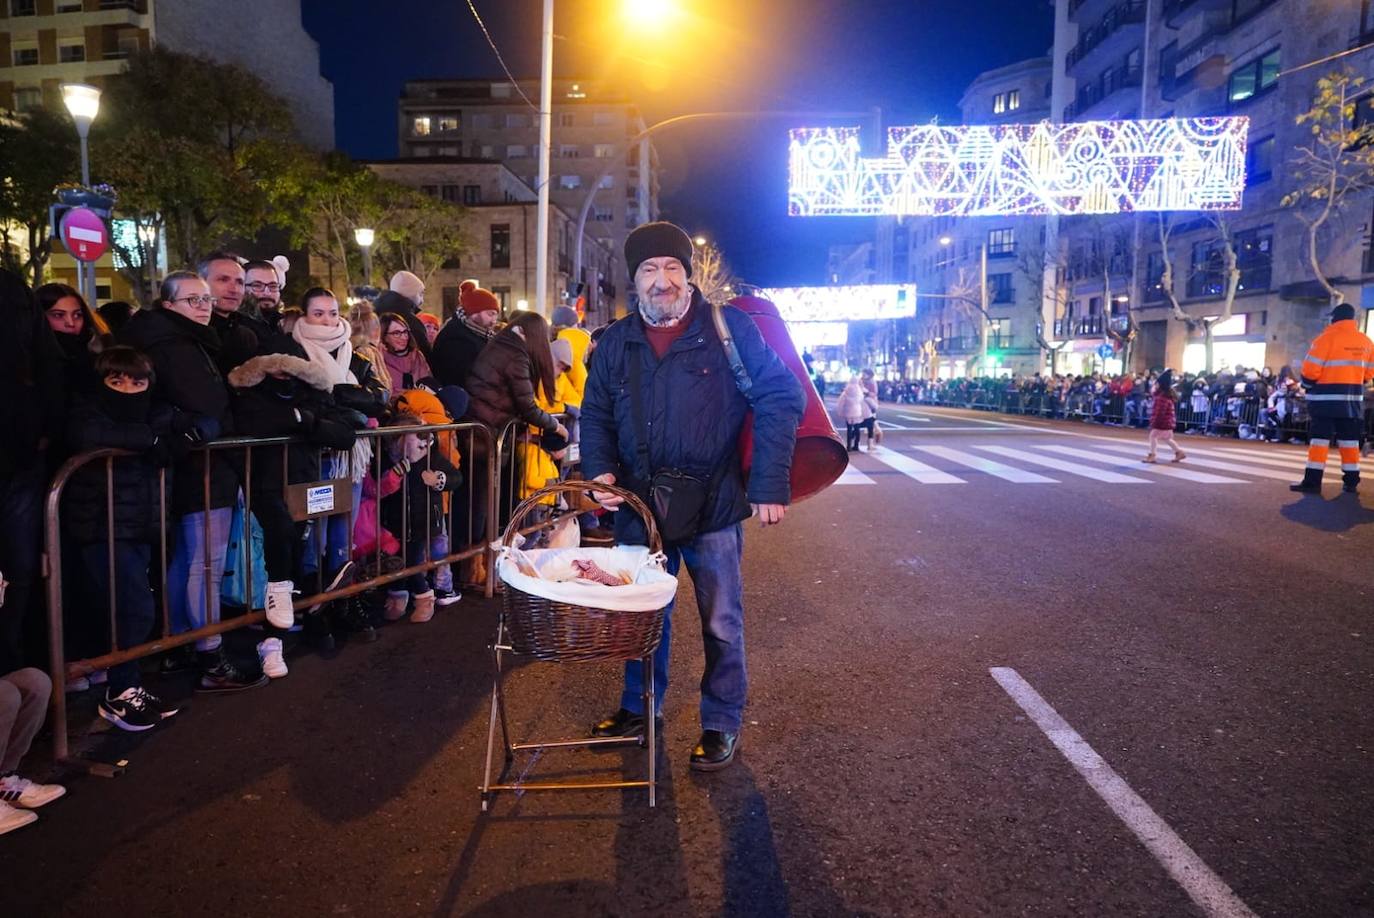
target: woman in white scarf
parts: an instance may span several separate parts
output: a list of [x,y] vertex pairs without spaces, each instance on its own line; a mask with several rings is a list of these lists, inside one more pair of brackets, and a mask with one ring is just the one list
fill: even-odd
[[[341,318],[337,299],[328,289],[316,287],[308,290],[302,299],[302,317],[292,329],[291,335],[304,351],[308,361],[326,371],[333,384],[366,388],[372,383],[366,362],[355,358],[350,340],[352,332],[351,324]],[[325,564],[329,576],[324,589],[335,589],[344,582],[352,552],[352,542],[347,513],[329,517],[324,537],[326,553]],[[341,452],[332,453],[325,474],[335,478],[351,477],[354,509],[358,507],[361,495],[361,483],[372,457],[371,439],[358,437],[350,457]],[[311,532],[306,554],[307,563],[319,556],[319,550],[315,542],[319,528],[314,527]],[[360,372],[370,378],[360,381]]]

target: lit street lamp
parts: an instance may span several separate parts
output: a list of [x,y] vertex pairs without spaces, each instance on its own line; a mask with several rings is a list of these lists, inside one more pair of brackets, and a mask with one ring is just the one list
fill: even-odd
[[370,250],[375,240],[375,231],[370,228],[359,227],[354,230],[355,241],[361,249],[364,277],[363,286],[371,286],[371,257]]
[[[61,86],[64,104],[75,123],[80,142],[81,178],[83,189],[91,186],[88,141],[89,129],[99,110],[101,90],[95,86],[79,83],[66,83]],[[82,288],[89,307],[93,310],[97,304],[95,266],[78,260],[78,285]]]
[[703,235],[697,235],[693,240],[696,246],[701,247],[705,246],[708,242],[707,238]]

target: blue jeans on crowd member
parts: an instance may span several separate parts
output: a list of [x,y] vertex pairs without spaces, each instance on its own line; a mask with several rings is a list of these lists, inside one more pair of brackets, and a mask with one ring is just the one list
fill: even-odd
[[[220,600],[233,508],[226,507],[209,510],[209,606],[206,602],[207,572],[205,568],[206,538],[206,511],[184,514],[177,523],[176,545],[167,571],[168,597],[173,633],[180,633],[220,621]],[[202,651],[215,650],[221,645],[221,636],[216,635],[196,641],[196,649]]]
[[5,480],[0,478],[0,573],[9,584],[0,613],[0,673],[19,669],[24,663],[23,637],[26,618],[32,607],[32,599],[40,583],[40,567],[43,548],[43,501],[47,491],[47,481],[41,460],[36,460],[31,467],[17,470]]
[[[80,547],[81,560],[98,595],[104,597],[113,597],[115,612],[115,637],[118,649],[123,650],[145,642],[152,633],[156,619],[155,604],[149,578],[152,549],[150,544],[117,539],[114,543],[114,585],[109,583],[109,554],[106,543],[87,544]],[[108,693],[115,698],[127,689],[141,684],[138,661],[132,661],[108,667]],[[103,619],[107,610],[107,605],[91,611]]]
[[[349,514],[339,514],[311,522],[307,534],[302,569],[306,577],[305,588],[314,589],[309,578],[318,572],[322,537],[325,569],[327,575],[338,571],[352,556],[353,543],[351,534]],[[355,517],[361,501],[362,487],[361,481],[351,485],[353,513]]]
[[[446,557],[450,552],[450,540],[446,522],[439,525],[440,529],[432,538],[430,542],[430,555],[431,559]],[[453,578],[451,564],[442,564],[431,571],[431,579],[433,586],[436,590],[453,591]]]
[[[668,572],[675,576],[684,562],[692,579],[702,625],[705,667],[701,682],[700,716],[702,729],[733,733],[739,732],[747,693],[742,595],[743,525],[736,525],[699,535],[688,544],[666,548]],[[670,604],[665,617],[662,640],[653,657],[656,715],[660,714],[668,685],[671,625],[674,604]],[[636,714],[643,714],[642,664],[638,660],[626,663],[621,707]]]

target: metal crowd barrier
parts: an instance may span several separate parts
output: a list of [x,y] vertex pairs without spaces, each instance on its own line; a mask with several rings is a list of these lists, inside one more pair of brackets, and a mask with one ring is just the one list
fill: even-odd
[[[60,761],[70,757],[65,686],[69,680],[121,663],[133,661],[263,621],[266,613],[253,609],[252,559],[241,557],[238,566],[243,580],[244,614],[213,621],[212,535],[210,513],[204,513],[203,563],[207,622],[197,629],[173,633],[168,586],[169,527],[178,521],[169,517],[167,468],[159,470],[159,503],[158,552],[152,563],[160,573],[149,577],[159,587],[161,622],[153,637],[135,646],[119,648],[117,637],[114,488],[115,459],[138,456],[124,450],[102,449],[74,456],[60,468],[48,491],[45,521],[45,548],[55,757]],[[486,561],[485,596],[493,596],[492,544],[509,509],[502,503],[497,471],[503,468],[502,441],[513,428],[507,427],[498,440],[486,426],[472,422],[361,430],[357,438],[372,440],[372,473],[378,483],[374,522],[378,544],[375,556],[357,564],[361,570],[351,585],[323,592],[323,537],[315,540],[320,549],[315,592],[294,601],[297,610],[363,593],[411,576],[482,555]],[[63,538],[61,513],[64,490],[77,470],[102,460],[105,467],[106,552],[109,568],[108,653],[68,661],[65,646]],[[408,537],[412,503],[407,477],[401,480],[402,505],[399,570],[393,562],[384,568],[380,547],[382,527],[382,482],[388,441],[413,433],[446,434],[461,438],[460,461],[465,481],[449,503],[449,552],[440,558],[431,555],[432,539],[425,538],[423,557],[409,557]],[[300,438],[220,439],[200,447],[204,508],[210,508],[212,456],[226,452],[241,455],[240,491],[245,529],[251,527],[253,452],[276,448],[281,453],[285,488],[313,487],[321,491],[336,481],[348,481],[350,489],[347,513],[348,557],[353,558],[357,507],[352,502],[352,454],[316,448],[317,471],[343,460],[344,478],[320,478],[314,482],[289,482],[287,445],[301,445]],[[330,513],[310,514],[308,499],[302,503],[299,493],[283,495],[295,521],[327,527]],[[427,533],[432,532],[432,501],[424,500]],[[511,482],[518,473],[517,451],[510,449]],[[453,516],[460,505],[465,509],[461,527]],[[428,470],[435,447],[431,446],[424,462]]]

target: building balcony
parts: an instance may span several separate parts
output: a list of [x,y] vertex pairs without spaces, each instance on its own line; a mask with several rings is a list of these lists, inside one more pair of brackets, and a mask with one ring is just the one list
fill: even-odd
[[49,15],[14,17],[6,20],[10,34],[44,30],[60,30],[104,26],[134,26],[149,30],[152,26],[152,17],[147,8],[147,0],[102,0],[98,10],[86,10],[70,13],[54,13]]
[[1071,337],[1096,337],[1104,335],[1104,317],[1099,315],[1083,317],[1056,319],[1054,325],[1054,337],[1061,340]]
[[1082,61],[1086,56],[1120,30],[1129,26],[1143,25],[1146,17],[1146,0],[1125,0],[1107,11],[1097,23],[1082,32],[1078,42],[1068,53],[1065,66],[1072,68]]
[[1122,65],[1106,72],[1098,79],[1080,88],[1076,98],[1065,107],[1064,121],[1079,120],[1089,110],[1103,103],[1122,90],[1140,88],[1142,81],[1142,72],[1139,66]]
[[0,81],[14,80],[29,83],[51,80],[63,82],[84,82],[92,77],[113,75],[123,72],[125,68],[123,60],[107,58],[103,60],[16,66],[0,66]]

